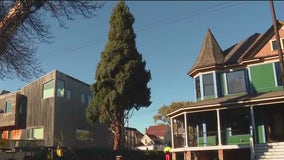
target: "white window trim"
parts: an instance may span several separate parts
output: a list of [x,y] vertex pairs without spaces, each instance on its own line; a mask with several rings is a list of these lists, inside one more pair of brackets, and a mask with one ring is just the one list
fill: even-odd
[[218,98],[217,89],[216,75],[216,72],[213,72],[213,81],[214,85],[213,83],[214,87],[214,90],[215,98]]
[[216,75],[216,74],[215,70],[214,72],[209,72],[203,73],[199,76],[200,78],[200,86],[201,100],[204,100],[204,96],[205,98],[204,94],[203,81],[203,75],[208,74],[212,74],[213,78],[214,92],[215,95],[213,96],[216,98],[218,98],[217,91]]
[[[227,74],[230,73],[234,72],[241,71],[244,73],[245,87],[246,88],[245,92],[249,92],[247,91],[248,89],[247,80],[246,76],[246,72],[245,69],[238,69],[234,70],[231,70],[227,72],[223,72],[225,73],[224,78],[225,79],[224,82],[226,87],[225,88],[225,93],[226,95],[239,94],[237,93],[230,93],[229,94],[228,89]],[[249,81],[251,85],[251,81],[249,79]],[[238,92],[241,93],[245,93],[243,92]],[[250,78],[250,75],[249,76]]]
[[[275,41],[277,42],[276,39],[271,39],[270,42],[270,47],[271,51],[277,51],[272,49],[274,48],[273,47],[272,42]],[[280,38],[281,49],[283,49],[284,48],[283,45],[284,47],[283,40],[284,38]]]

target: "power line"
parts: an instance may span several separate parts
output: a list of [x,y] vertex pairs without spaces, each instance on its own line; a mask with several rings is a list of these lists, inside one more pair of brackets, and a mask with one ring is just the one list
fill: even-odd
[[[238,2],[233,4],[231,3],[227,4],[222,3],[214,5],[213,7],[211,6],[199,9],[189,12],[188,12],[185,14],[180,14],[173,17],[163,19],[156,21],[155,22],[143,25],[137,27],[137,31],[135,32],[142,32],[146,30],[163,26],[173,23],[174,23],[187,20],[191,18],[195,18],[199,16],[205,15],[210,13],[215,12],[228,8],[243,4],[249,2]],[[66,47],[68,52],[69,49],[69,53],[88,47],[92,45],[97,44],[102,42],[102,38],[100,39],[98,39],[86,41],[79,44],[73,45],[71,46],[73,47]],[[49,58],[60,55],[65,54],[66,51],[62,51],[61,53],[51,54],[50,55],[41,57],[41,59]]]
[[138,28],[137,31],[138,32],[162,26],[176,22],[184,21],[189,19],[190,18],[195,18],[199,16],[214,12],[220,11],[220,10],[232,7],[246,3],[249,3],[247,2],[237,2],[239,3],[229,4],[225,4],[223,3],[214,5],[213,7],[211,6],[195,10],[196,11],[190,12],[186,12],[190,14],[180,14],[173,17],[161,20],[145,25],[144,25],[141,27],[136,27]]

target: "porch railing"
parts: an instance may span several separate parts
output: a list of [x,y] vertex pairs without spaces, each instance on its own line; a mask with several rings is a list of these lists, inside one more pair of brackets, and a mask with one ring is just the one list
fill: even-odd
[[[198,132],[192,133],[190,134],[192,135],[188,135],[188,141],[187,143],[188,147],[198,147],[215,146],[219,145],[218,134],[218,132],[216,131],[209,131],[207,132],[202,132],[196,133]],[[251,132],[247,134],[239,133],[235,131],[233,135],[232,132],[228,132],[228,130],[224,131],[221,131],[221,141],[220,141],[222,145],[232,145],[245,144],[249,144],[250,142],[250,138],[252,137],[252,133]],[[181,148],[185,146],[186,146],[185,140],[186,142],[185,136],[184,134],[180,134],[178,135],[174,135],[174,148]]]

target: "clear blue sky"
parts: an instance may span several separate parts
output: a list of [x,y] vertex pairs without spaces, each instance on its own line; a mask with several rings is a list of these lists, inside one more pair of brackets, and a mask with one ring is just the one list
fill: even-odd
[[[241,2],[233,1],[195,1],[153,1],[126,1],[135,19],[134,29],[136,34],[136,46],[138,50],[142,55],[147,64],[145,68],[150,70],[152,75],[152,80],[148,83],[151,90],[151,97],[152,105],[147,108],[134,112],[129,122],[129,127],[134,127],[142,132],[151,125],[155,125],[152,117],[156,114],[159,108],[163,105],[169,105],[173,102],[182,101],[194,101],[193,79],[187,75],[187,73],[195,61],[198,55],[207,31],[209,27],[223,50],[257,32],[263,34],[272,24],[269,1],[239,1]],[[113,8],[117,2],[113,1],[106,1],[104,7],[97,11],[97,17],[90,19],[78,17],[73,21],[67,21],[68,29],[60,28],[58,24],[55,20],[47,19],[51,26],[52,35],[55,37],[52,44],[39,44],[36,55],[42,64],[43,70],[47,73],[55,69],[81,80],[89,84],[94,83],[94,76],[97,65],[100,60],[100,54],[104,49],[107,39],[109,27],[109,19]],[[15,91],[28,83],[15,78],[14,80],[0,80],[0,89]],[[277,18],[284,21],[284,2],[278,1],[274,2]],[[37,78],[29,80],[32,81]]]

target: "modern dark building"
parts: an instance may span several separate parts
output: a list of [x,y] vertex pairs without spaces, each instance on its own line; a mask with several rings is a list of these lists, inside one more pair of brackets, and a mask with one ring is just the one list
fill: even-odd
[[112,144],[112,135],[109,131],[106,125],[98,123],[91,125],[86,121],[85,110],[91,99],[90,85],[70,76],[56,70],[54,70],[16,91],[11,93],[3,92],[0,96],[0,132],[2,136],[2,143],[0,143],[0,148],[16,148],[39,147],[53,147],[60,146],[76,148],[98,147],[99,148],[111,148]]

